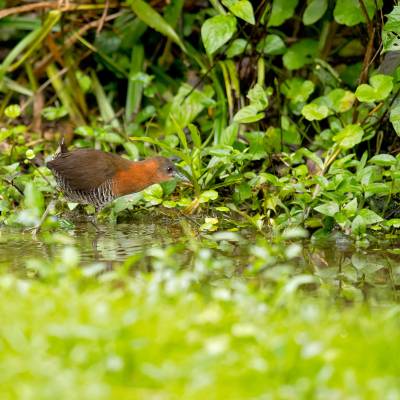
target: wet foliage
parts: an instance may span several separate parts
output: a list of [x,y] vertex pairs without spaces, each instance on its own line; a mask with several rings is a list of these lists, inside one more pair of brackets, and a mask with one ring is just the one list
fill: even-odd
[[[286,399],[399,398],[398,371],[399,291],[400,279],[398,240],[400,176],[400,68],[400,7],[394,1],[356,0],[191,0],[67,1],[37,2],[0,0],[0,314],[6,323],[0,326],[0,385],[3,399],[90,398],[216,398]],[[193,186],[181,185],[173,180],[115,200],[99,213],[99,230],[84,222],[94,216],[94,207],[65,202],[46,163],[53,157],[62,136],[69,148],[93,148],[116,153],[134,161],[158,154],[172,158]],[[30,230],[42,222],[41,231],[36,235]],[[41,221],[49,203],[49,215]]]
[[271,2],[230,1],[146,2],[136,0],[121,4],[109,2],[94,4],[70,3],[48,6],[25,4],[0,10],[0,31],[4,42],[0,81],[3,95],[0,110],[1,119],[2,221],[8,225],[34,225],[42,213],[44,205],[54,193],[54,183],[43,163],[54,154],[61,132],[72,147],[92,147],[124,154],[131,159],[149,156],[155,152],[176,158],[193,182],[193,189],[173,192],[173,185],[152,188],[141,195],[120,199],[104,215],[112,220],[128,218],[134,205],[161,205],[183,211],[212,213],[217,210],[254,221],[258,227],[301,225],[322,235],[336,229],[361,238],[369,228],[391,234],[399,224],[397,209],[399,187],[398,164],[398,80],[396,51],[398,44],[398,8],[393,4],[369,1],[310,1],[306,5],[278,0]]

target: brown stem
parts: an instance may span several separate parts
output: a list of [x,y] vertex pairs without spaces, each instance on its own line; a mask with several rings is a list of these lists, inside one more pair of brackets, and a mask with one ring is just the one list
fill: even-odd
[[97,34],[99,34],[101,31],[103,27],[106,20],[107,15],[110,5],[110,4],[109,0],[106,0],[105,3],[105,7],[103,11],[103,13],[101,17],[100,22],[97,28],[96,33]]
[[[367,22],[367,27],[368,31],[369,39],[364,58],[363,63],[362,70],[358,81],[358,85],[366,82],[368,77],[368,71],[371,64],[372,56],[373,58],[374,41],[376,29],[374,26],[373,22],[370,18],[367,10],[365,6],[364,0],[358,0],[360,5],[361,10]],[[354,104],[354,109],[352,118],[352,122],[355,123],[358,118],[358,109],[357,107],[359,103],[357,99]]]
[[80,11],[80,10],[85,11],[100,9],[101,10],[107,8],[118,8],[126,6],[126,4],[122,4],[118,2],[115,2],[107,4],[81,4],[71,3],[68,5],[60,8],[58,2],[53,1],[45,2],[46,1],[14,7],[9,8],[0,11],[0,19],[1,19],[10,15],[17,14],[26,13],[37,10],[52,9],[59,9],[63,12]]
[[[358,83],[359,85],[366,82],[368,77],[368,72],[371,61],[373,55],[374,41],[375,33],[375,29],[376,28],[372,27],[371,32],[369,28],[368,31],[370,32],[369,36],[369,40],[368,43],[363,62],[362,70],[359,78]],[[358,109],[357,107],[359,103],[357,99],[356,100],[353,107],[354,107],[352,122],[354,123],[357,121],[358,117]]]

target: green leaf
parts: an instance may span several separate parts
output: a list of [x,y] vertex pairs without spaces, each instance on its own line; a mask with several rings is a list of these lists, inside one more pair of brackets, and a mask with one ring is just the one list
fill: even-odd
[[47,107],[43,109],[41,113],[44,118],[49,121],[53,121],[61,118],[69,114],[68,113],[67,109],[63,106],[59,106],[61,107]]
[[118,144],[122,144],[124,143],[124,139],[119,135],[115,133],[111,132],[107,132],[103,134],[99,137],[99,139],[100,141],[110,143]]
[[90,90],[91,86],[91,79],[89,75],[85,74],[80,70],[77,70],[75,73],[76,78],[81,89],[84,93],[88,92]]
[[152,28],[157,31],[166,36],[174,42],[179,45],[182,50],[186,52],[186,48],[180,38],[175,31],[164,19],[160,14],[156,11],[146,2],[142,0],[130,0],[129,2],[132,9],[139,19]]
[[32,183],[34,182],[28,182],[25,187],[24,192],[24,205],[27,209],[31,209],[36,210],[37,215],[38,215],[43,211],[44,205],[44,198],[42,192]]
[[391,108],[390,113],[390,120],[397,135],[400,136],[400,102],[398,102]]
[[364,189],[366,197],[369,197],[374,194],[384,196],[382,195],[387,195],[391,193],[391,183],[382,183],[376,182],[374,183],[368,184],[364,186]]
[[250,89],[247,95],[247,96],[250,100],[250,104],[253,105],[260,111],[268,107],[269,103],[266,91],[261,85],[257,83],[254,87]]
[[397,163],[397,161],[395,157],[389,154],[380,154],[372,157],[369,161],[371,163],[380,166],[389,166],[396,165]]
[[0,131],[0,143],[6,139],[10,136],[12,135],[13,131],[11,129],[7,129],[1,128]]
[[395,33],[400,34],[400,7],[399,5],[395,5],[392,11],[385,17],[387,17],[387,21],[384,26],[384,30],[386,31],[390,31]]
[[338,143],[339,147],[345,150],[350,149],[361,142],[363,137],[364,131],[359,125],[355,124],[351,124],[342,129],[338,134],[333,137],[333,140]]
[[249,0],[222,0],[222,2],[232,13],[233,14],[239,18],[240,18],[251,24],[255,23],[253,7]]
[[[391,227],[400,228],[400,218],[394,218],[392,219],[386,220],[385,223],[386,226]],[[396,250],[400,250],[400,249],[396,249]]]
[[315,103],[311,103],[304,106],[301,112],[304,117],[308,120],[310,121],[317,120],[321,120],[327,117],[329,113],[329,110],[327,106],[323,105],[319,105]]
[[152,205],[157,205],[162,203],[163,191],[163,190],[160,184],[155,184],[148,187],[142,192],[143,198],[145,200]]
[[269,35],[268,35],[260,41],[257,45],[257,51],[258,51],[263,54],[268,55],[277,55],[284,54],[286,50],[286,47],[284,42],[280,36],[272,34],[271,34]]
[[303,21],[304,25],[311,25],[318,21],[324,14],[326,12],[328,5],[328,1],[326,0],[311,0],[308,4],[303,15]]
[[235,141],[237,137],[239,128],[239,124],[234,122],[223,130],[220,143],[222,145],[227,145],[232,146]]
[[261,131],[253,131],[249,132],[246,132],[245,136],[249,143],[249,154],[251,154],[254,160],[257,159],[261,159],[266,157],[266,152],[265,139],[266,133]]
[[295,9],[298,3],[298,0],[273,0],[272,7],[271,15],[267,26],[279,26],[283,24],[287,19],[291,18],[294,14]]
[[315,86],[313,82],[309,80],[305,80],[301,78],[293,78],[287,80],[282,84],[280,89],[284,95],[294,103],[305,102],[309,97],[314,90]]
[[310,151],[309,149],[305,148],[300,148],[299,151],[299,153],[310,159],[312,161],[318,166],[318,168],[322,170],[323,168],[323,162],[320,157],[316,154]]
[[366,226],[362,217],[361,216],[357,216],[353,219],[351,227],[353,235],[354,234],[360,234],[365,233],[366,227]]
[[247,96],[250,100],[250,105],[243,107],[235,114],[234,118],[234,122],[243,123],[250,123],[258,121],[264,117],[264,113],[259,112],[263,110],[268,107],[269,104],[267,92],[260,84],[256,84],[253,88],[249,90]]
[[283,62],[285,67],[290,70],[300,69],[305,65],[313,62],[318,50],[318,41],[311,39],[302,39],[290,47],[287,52],[283,56]]
[[358,206],[358,202],[357,198],[353,198],[352,200],[343,207],[343,209],[348,217],[353,217],[357,211]]
[[328,202],[316,207],[314,207],[314,210],[324,215],[330,216],[332,217],[337,213],[339,212],[339,206],[336,202],[332,201],[330,202]]
[[228,58],[232,58],[241,54],[245,51],[248,42],[244,39],[240,38],[233,40],[232,42],[227,49],[225,53]]
[[21,109],[19,105],[18,104],[14,104],[6,107],[4,111],[5,116],[11,119],[14,119],[20,116],[21,114]]
[[327,96],[330,103],[330,107],[336,112],[341,113],[345,112],[351,109],[353,105],[356,98],[354,94],[350,91],[338,88],[331,91]]
[[[343,24],[348,26],[352,26],[356,25],[360,23],[366,22],[364,14],[361,9],[360,2],[359,0],[337,0],[334,11],[334,18],[339,24]],[[373,17],[375,10],[375,0],[363,0],[365,6],[370,19]]]
[[201,142],[201,138],[200,133],[197,127],[198,126],[196,126],[192,124],[188,124],[188,126],[191,136],[193,143],[195,147],[200,148],[202,144]]
[[[400,50],[400,38],[399,34],[391,32],[382,31],[382,44],[383,48],[382,53],[392,52],[396,52]],[[397,57],[394,54],[393,57]]]
[[218,15],[206,20],[203,24],[201,28],[201,34],[203,43],[206,50],[209,55],[211,55],[217,51],[217,50],[231,39],[233,35],[236,31],[236,19],[234,16],[226,14],[227,15]]
[[259,113],[259,108],[254,105],[250,105],[243,107],[235,114],[234,119],[233,117],[234,122],[243,123],[250,123],[255,122],[264,118],[264,113]]
[[92,80],[93,90],[100,110],[100,114],[104,122],[108,123],[116,129],[120,128],[119,120],[117,118],[110,99],[106,95],[105,90],[103,86],[100,82],[94,70],[93,69],[91,78]]
[[393,77],[391,76],[381,74],[377,74],[370,78],[370,84],[362,84],[357,87],[355,94],[357,98],[360,102],[371,102],[380,101],[386,99],[389,95],[393,87]]
[[208,190],[201,193],[199,199],[199,203],[205,203],[210,201],[211,200],[216,200],[218,197],[218,192],[214,190]]
[[[171,103],[170,111],[166,121],[166,131],[168,134],[176,132],[176,126],[173,121],[174,119],[181,129],[185,128],[189,123],[193,121],[200,112],[206,107],[214,105],[216,103],[212,99],[213,92],[211,87],[204,87],[203,92],[197,89],[193,91],[191,86],[187,84],[183,84]],[[188,95],[192,90],[192,94]]]
[[383,221],[383,220],[384,219],[370,209],[363,209],[361,210],[360,210],[358,215],[362,218],[364,223],[367,225],[374,224]]

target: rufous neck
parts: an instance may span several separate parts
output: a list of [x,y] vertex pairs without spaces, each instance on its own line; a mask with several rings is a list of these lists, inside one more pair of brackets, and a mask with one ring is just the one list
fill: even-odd
[[157,166],[155,160],[151,159],[130,163],[128,168],[117,172],[113,183],[114,189],[114,193],[119,196],[132,193],[138,192],[157,182],[156,176]]

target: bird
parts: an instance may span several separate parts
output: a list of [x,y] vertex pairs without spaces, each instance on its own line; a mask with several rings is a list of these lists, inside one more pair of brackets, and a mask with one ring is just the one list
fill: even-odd
[[94,149],[76,149],[69,152],[63,140],[60,144],[60,150],[51,161],[47,162],[47,167],[52,171],[59,189],[67,200],[73,202],[93,205],[97,212],[117,197],[141,191],[152,184],[164,182],[174,179],[190,182],[187,177],[178,171],[174,163],[166,157],[158,156],[134,162],[115,154]]

